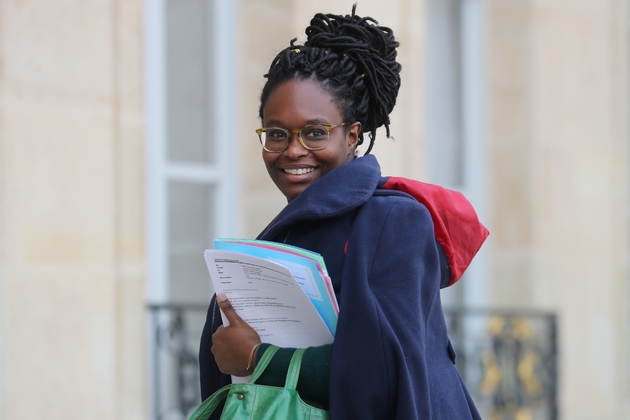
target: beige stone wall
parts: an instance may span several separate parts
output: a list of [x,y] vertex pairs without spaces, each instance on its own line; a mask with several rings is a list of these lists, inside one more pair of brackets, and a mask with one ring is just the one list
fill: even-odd
[[628,194],[630,190],[628,167],[627,96],[628,60],[627,2],[620,0],[565,1],[559,0],[491,0],[487,2],[488,139],[492,249],[492,301],[497,305],[551,309],[559,314],[561,415],[567,419],[630,419],[629,319],[628,249]]
[[46,418],[51,419],[145,419],[143,215],[142,27],[141,0],[61,1],[4,1],[0,5],[0,419]]
[[[0,419],[44,418],[53,419],[146,419],[147,385],[144,319],[144,215],[141,0],[112,0],[45,2],[0,0]],[[486,0],[486,140],[489,221],[490,301],[494,306],[539,308],[557,311],[560,318],[561,415],[563,419],[630,419],[630,340],[628,214],[628,65],[627,2],[623,0]],[[239,137],[244,236],[254,236],[285,204],[266,174],[254,130],[258,125],[258,99],[271,58],[294,37],[304,40],[303,29],[315,11],[350,12],[353,1],[241,0],[239,15]],[[426,126],[426,0],[360,1],[358,14],[376,16],[381,24],[392,27],[401,42],[399,55],[403,68],[403,86],[392,119],[393,142],[380,133],[374,152],[382,163],[383,171],[421,179],[426,177],[425,134],[417,128]],[[258,29],[263,21],[274,22],[263,33]]]

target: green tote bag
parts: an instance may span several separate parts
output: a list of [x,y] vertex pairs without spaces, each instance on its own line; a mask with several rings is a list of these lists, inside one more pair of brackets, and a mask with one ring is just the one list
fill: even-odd
[[191,416],[189,420],[207,420],[222,400],[226,397],[226,400],[221,419],[240,420],[277,420],[281,419],[294,420],[308,419],[317,420],[326,420],[330,419],[329,412],[309,405],[303,402],[296,390],[304,349],[298,349],[292,357],[289,367],[284,388],[255,384],[255,382],[266,368],[279,348],[271,345],[264,353],[248,383],[240,384],[230,384],[218,390],[204,401]]

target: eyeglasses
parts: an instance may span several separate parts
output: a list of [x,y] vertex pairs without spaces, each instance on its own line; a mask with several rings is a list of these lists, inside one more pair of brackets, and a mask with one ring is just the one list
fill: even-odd
[[301,145],[306,149],[310,151],[315,151],[324,149],[330,143],[330,134],[331,130],[337,127],[348,125],[348,123],[334,124],[336,125],[318,124],[308,125],[300,129],[288,130],[283,128],[275,127],[260,128],[256,130],[263,149],[272,153],[278,153],[282,152],[288,148],[290,138],[293,133],[298,133],[298,139]]

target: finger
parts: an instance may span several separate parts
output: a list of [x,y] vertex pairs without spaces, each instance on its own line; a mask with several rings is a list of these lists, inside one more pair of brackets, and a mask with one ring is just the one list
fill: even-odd
[[225,294],[219,293],[217,296],[217,300],[219,307],[226,317],[228,319],[229,325],[235,325],[242,321],[241,317],[237,314],[233,307],[231,303]]

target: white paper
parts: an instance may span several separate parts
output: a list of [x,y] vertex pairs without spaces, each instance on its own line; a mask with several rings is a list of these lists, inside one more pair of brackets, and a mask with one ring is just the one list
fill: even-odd
[[[293,347],[302,348],[332,343],[334,338],[310,300],[287,268],[272,261],[235,252],[219,250],[206,250],[204,255],[216,293],[225,293],[238,314],[260,335],[262,341],[284,347]],[[228,325],[227,318],[221,313],[224,325]]]

